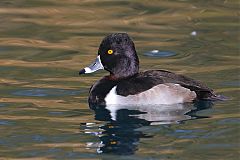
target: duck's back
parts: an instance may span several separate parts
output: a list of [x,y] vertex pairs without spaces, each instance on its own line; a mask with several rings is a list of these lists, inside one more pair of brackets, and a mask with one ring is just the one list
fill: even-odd
[[186,88],[189,92],[193,90],[196,94],[196,99],[210,99],[215,96],[213,90],[209,88],[205,85],[199,82],[188,77],[163,70],[148,70],[150,71],[141,72],[137,75],[134,77],[127,79],[129,80],[121,81],[117,86],[116,91],[118,95],[126,96],[131,95],[135,95],[146,91],[154,87],[160,86],[157,88],[161,89],[160,85],[164,88],[166,87],[173,90],[177,91],[184,90],[186,91]]

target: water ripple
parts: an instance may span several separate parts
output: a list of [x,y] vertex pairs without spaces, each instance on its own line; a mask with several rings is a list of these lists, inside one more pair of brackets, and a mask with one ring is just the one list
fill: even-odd
[[146,52],[142,55],[144,55],[150,57],[171,57],[176,55],[176,53],[172,51],[163,51],[157,50],[154,50]]
[[69,96],[77,95],[83,92],[84,91],[72,90],[61,89],[47,88],[43,89],[35,88],[33,89],[29,89],[17,91],[12,93],[14,95],[20,96],[37,97],[48,97],[48,96],[52,97]]

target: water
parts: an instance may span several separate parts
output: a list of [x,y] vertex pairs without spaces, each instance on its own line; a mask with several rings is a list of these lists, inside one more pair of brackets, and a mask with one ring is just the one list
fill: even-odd
[[[183,159],[239,159],[239,55],[239,2],[227,0],[223,1],[190,1],[186,0],[172,1],[91,1],[73,0],[69,1],[41,0],[28,1],[24,0],[13,1],[1,0],[0,5],[0,129],[0,159],[26,158],[53,159]],[[111,112],[106,109],[90,110],[87,102],[88,90],[95,81],[107,73],[102,71],[89,75],[78,77],[78,71],[89,64],[96,56],[98,46],[103,37],[114,32],[127,32],[134,40],[141,63],[141,70],[154,69],[165,69],[190,76],[205,83],[218,93],[228,97],[229,101],[203,104],[191,104],[168,106],[155,106],[143,107],[125,106],[119,110],[112,108]],[[153,51],[159,51],[154,54],[145,54]]]

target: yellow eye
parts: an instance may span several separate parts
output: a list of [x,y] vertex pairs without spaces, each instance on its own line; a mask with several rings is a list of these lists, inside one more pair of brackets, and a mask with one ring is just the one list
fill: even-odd
[[107,54],[108,53],[109,54],[113,54],[113,50],[108,50]]

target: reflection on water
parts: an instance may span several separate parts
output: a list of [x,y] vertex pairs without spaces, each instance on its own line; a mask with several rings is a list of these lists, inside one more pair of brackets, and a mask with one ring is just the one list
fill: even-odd
[[107,153],[123,155],[129,155],[133,154],[138,150],[138,146],[140,139],[145,138],[152,138],[154,135],[144,133],[140,128],[144,126],[155,125],[159,125],[176,124],[181,123],[187,120],[205,118],[208,116],[198,116],[197,113],[199,111],[211,108],[213,106],[213,102],[209,101],[198,101],[194,103],[167,105],[129,106],[109,105],[111,106],[89,106],[94,110],[95,114],[95,120],[107,122],[102,125],[98,126],[92,123],[88,124],[86,123],[81,125],[81,129],[87,134],[90,134],[99,138],[99,142],[87,142],[87,148],[96,148],[97,153]]

